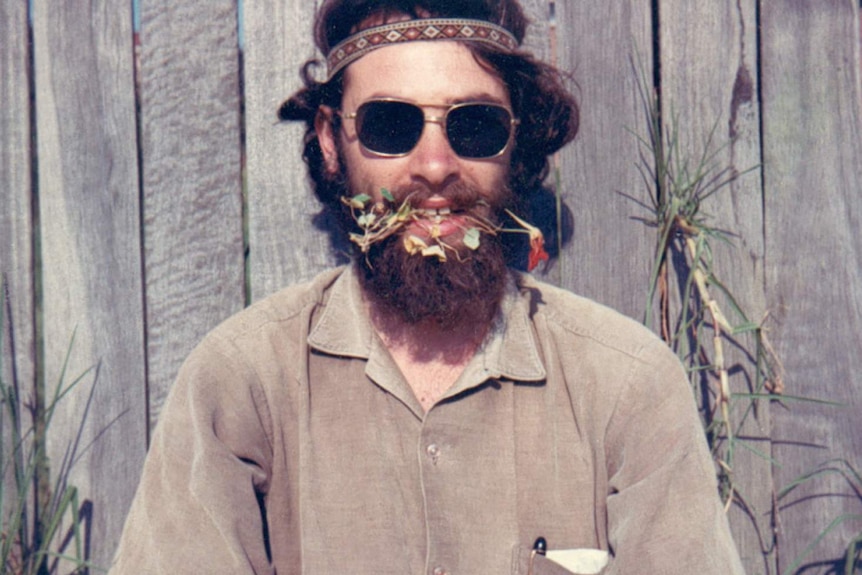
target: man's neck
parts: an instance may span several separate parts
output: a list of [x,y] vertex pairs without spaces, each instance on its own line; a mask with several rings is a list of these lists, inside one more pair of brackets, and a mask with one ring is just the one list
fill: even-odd
[[372,311],[371,316],[375,329],[419,401],[426,412],[454,385],[486,336],[489,326],[463,325],[452,326],[444,329],[432,322],[425,322],[417,324],[407,324],[397,318]]

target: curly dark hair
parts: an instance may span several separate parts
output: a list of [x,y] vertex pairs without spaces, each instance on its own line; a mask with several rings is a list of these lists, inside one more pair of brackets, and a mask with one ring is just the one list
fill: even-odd
[[[567,242],[572,234],[572,216],[566,207],[560,215],[556,194],[542,185],[549,174],[549,157],[574,138],[578,130],[579,110],[575,99],[565,86],[565,80],[558,70],[523,50],[507,53],[485,44],[467,42],[467,46],[482,63],[488,65],[501,79],[509,90],[513,112],[520,121],[511,160],[509,186],[515,192],[513,209],[538,225],[545,234],[547,248],[552,257],[556,255],[558,244]],[[479,19],[496,24],[510,31],[521,44],[529,22],[516,0],[326,0],[318,12],[315,25],[315,43],[323,54],[358,30],[407,15],[412,18],[434,17]],[[343,246],[344,230],[354,224],[345,217],[341,198],[346,191],[346,176],[327,174],[314,125],[315,117],[321,105],[336,109],[340,107],[343,91],[343,69],[325,83],[314,79],[314,70],[322,64],[317,60],[308,60],[302,69],[303,88],[281,105],[277,115],[284,121],[304,121],[306,126],[303,157],[307,165],[312,186],[324,209],[315,221],[318,226],[328,231],[337,252]],[[512,267],[523,268],[527,250],[522,234],[505,234],[507,260]],[[558,241],[559,220],[562,224],[562,241]],[[334,116],[334,129],[338,129],[338,116]]]

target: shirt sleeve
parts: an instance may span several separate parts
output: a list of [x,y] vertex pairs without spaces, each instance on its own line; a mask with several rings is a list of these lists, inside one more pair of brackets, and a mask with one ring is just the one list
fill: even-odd
[[265,537],[265,502],[272,460],[271,423],[264,393],[253,370],[228,343],[215,341],[211,335],[186,361],[163,408],[146,460],[142,477],[132,505],[110,573],[114,575],[169,574],[274,574]]
[[609,544],[613,558],[605,573],[609,575],[639,573],[719,575],[743,574],[743,569],[730,533],[728,521],[718,496],[715,470],[686,375],[678,360],[661,341],[644,348],[640,363],[636,363],[628,385],[621,392],[606,438],[610,493],[607,503]]

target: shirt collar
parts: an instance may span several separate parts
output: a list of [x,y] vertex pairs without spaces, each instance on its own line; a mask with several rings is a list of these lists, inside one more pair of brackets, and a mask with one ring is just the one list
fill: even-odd
[[352,265],[348,265],[324,294],[323,308],[319,319],[313,327],[308,337],[309,345],[319,351],[333,355],[363,358],[368,359],[374,332],[364,304],[359,283]]
[[[487,377],[502,378],[520,381],[542,381],[546,375],[530,317],[530,294],[519,288],[519,277],[514,271],[509,277],[500,309],[491,331],[468,368],[483,371]],[[319,351],[333,355],[369,359],[376,336],[367,313],[358,279],[352,266],[347,266],[329,289],[320,318],[313,327],[308,338],[309,345]]]

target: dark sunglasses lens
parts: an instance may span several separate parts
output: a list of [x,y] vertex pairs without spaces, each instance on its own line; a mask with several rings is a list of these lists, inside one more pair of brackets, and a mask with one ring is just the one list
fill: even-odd
[[424,127],[424,115],[421,109],[414,105],[408,103],[388,101],[372,101],[362,104],[357,111],[357,129],[358,137],[363,146],[371,151],[383,154],[391,154],[395,155],[408,153],[417,143]]
[[455,153],[464,158],[486,158],[495,156],[505,149],[511,133],[511,115],[505,108],[493,105],[477,104],[468,104],[451,109],[447,117],[447,133],[450,144]]

